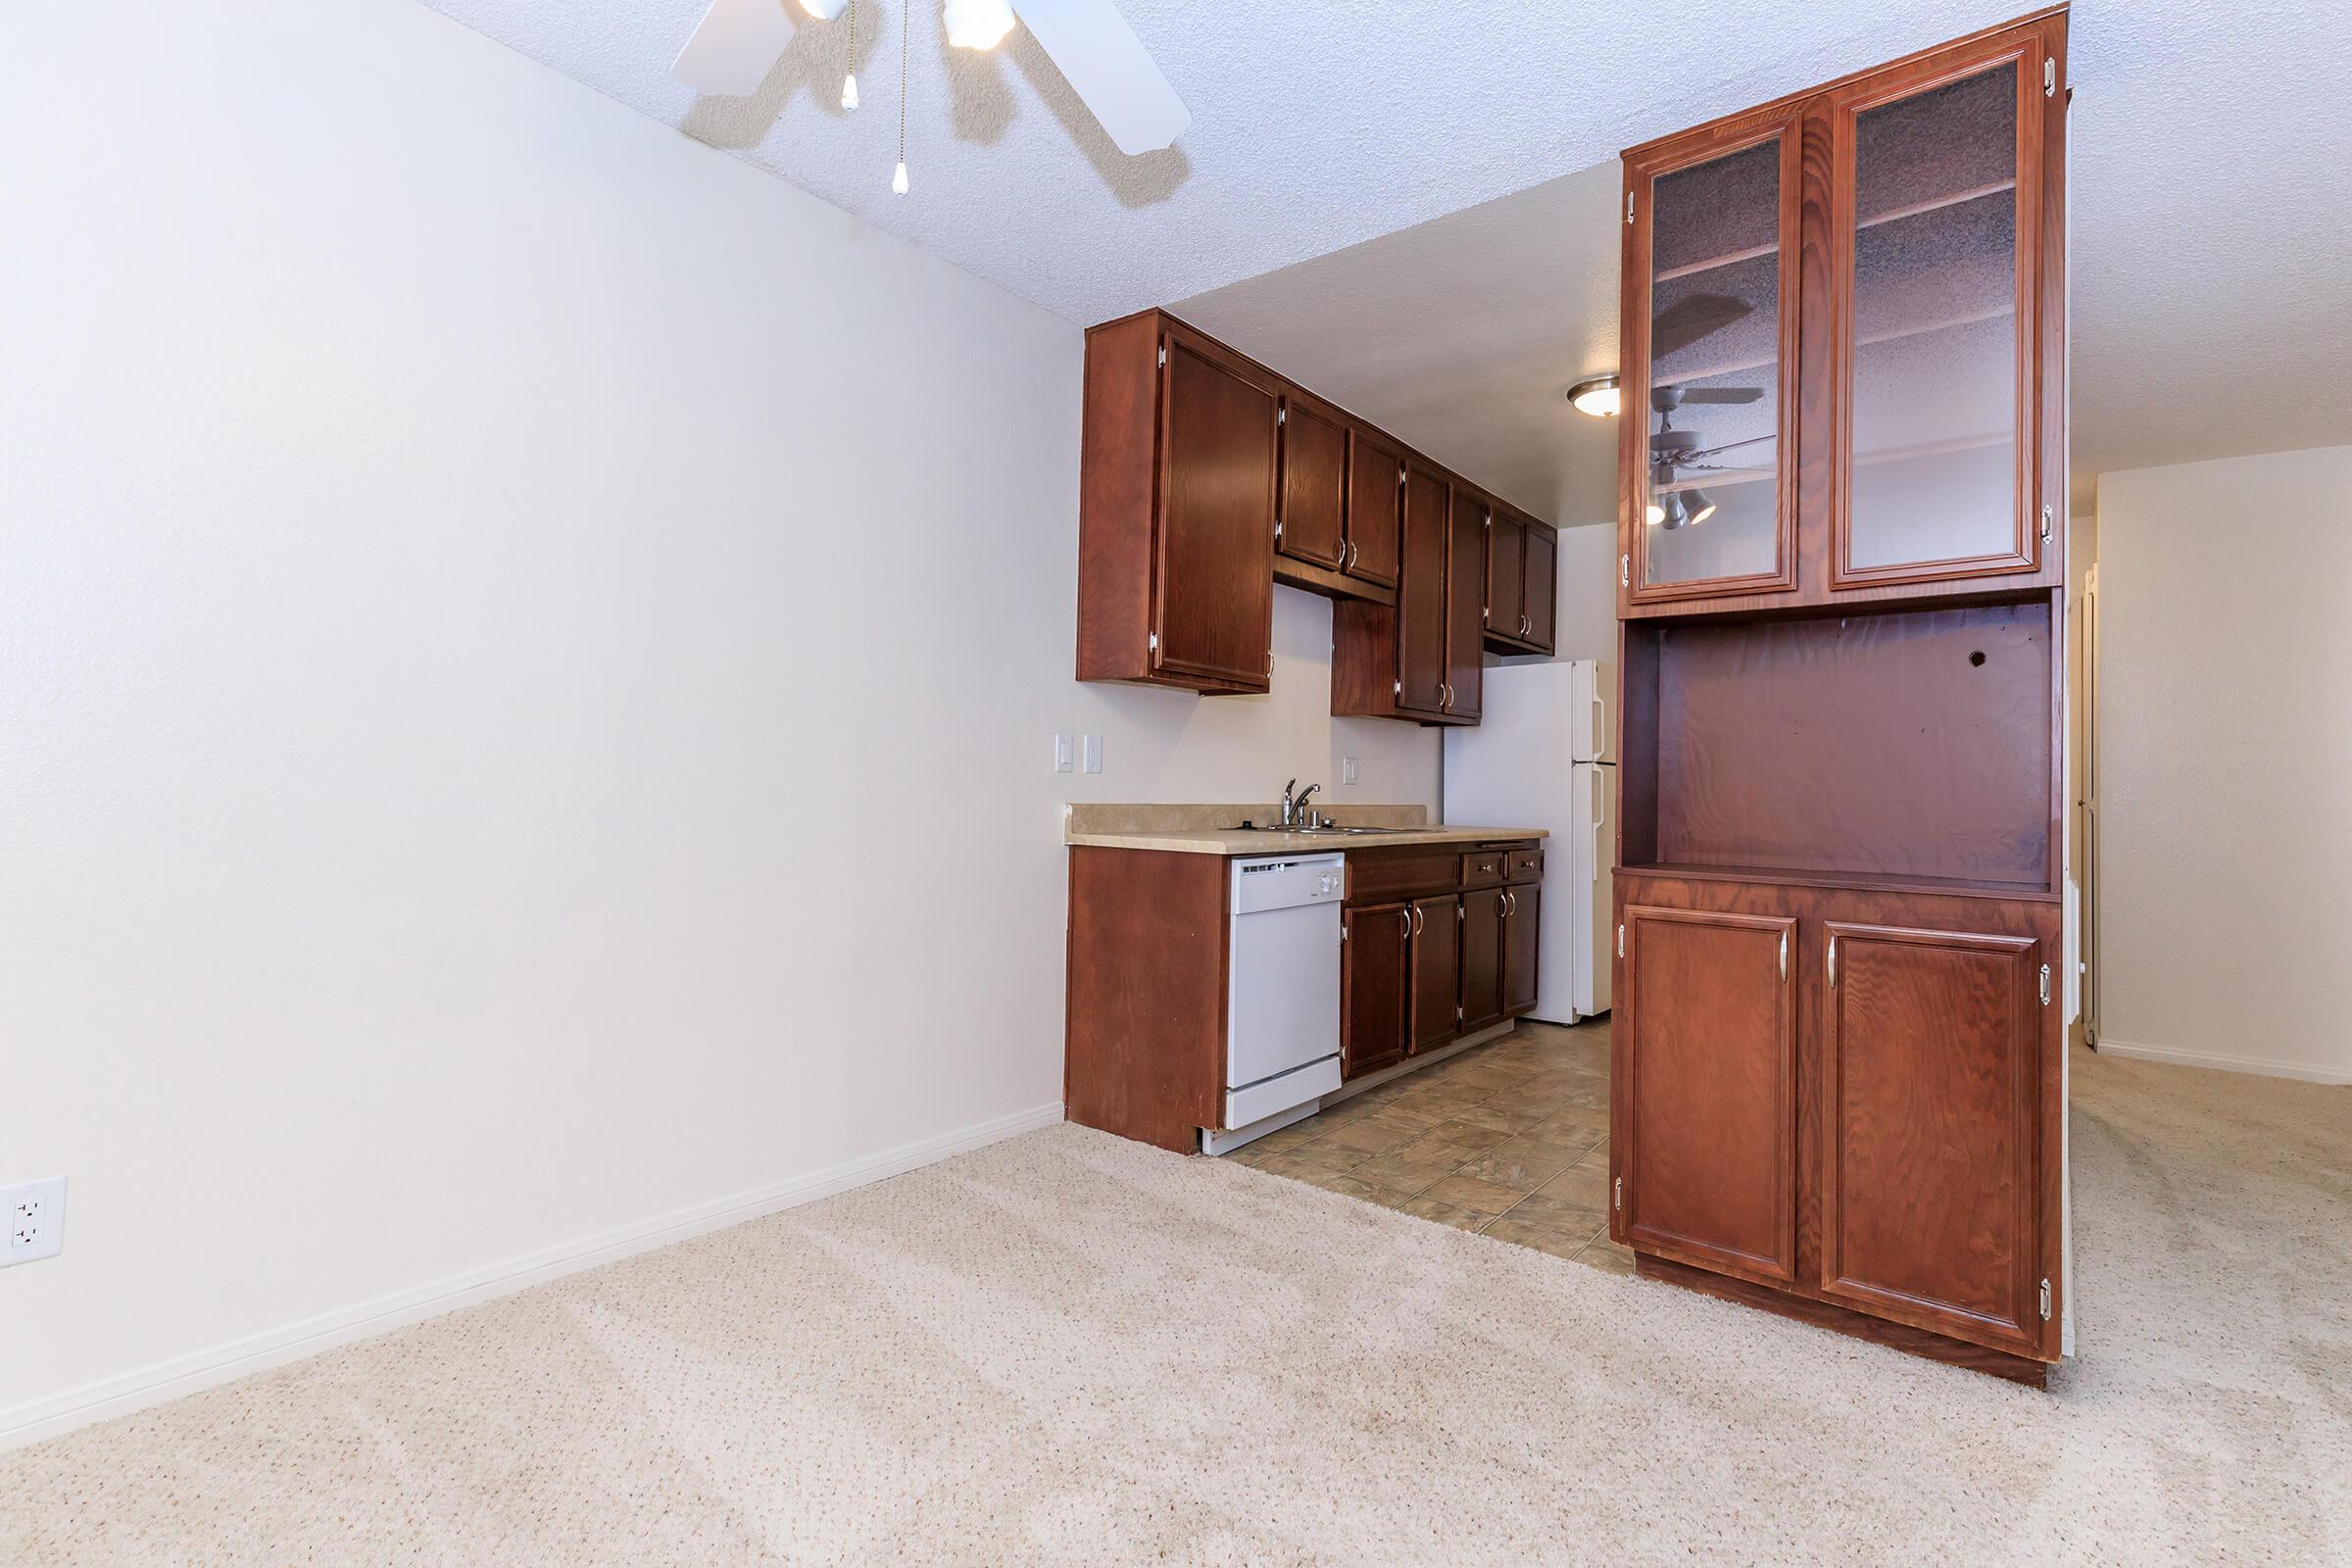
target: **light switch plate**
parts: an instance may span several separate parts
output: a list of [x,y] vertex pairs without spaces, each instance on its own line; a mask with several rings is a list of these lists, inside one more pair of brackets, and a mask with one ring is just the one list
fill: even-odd
[[1089,774],[1100,774],[1103,767],[1103,749],[1102,736],[1089,734],[1082,737],[1082,771]]
[[1054,771],[1057,773],[1068,773],[1072,771],[1072,752],[1071,737],[1065,733],[1056,733],[1054,738]]
[[1356,758],[1349,756],[1343,759],[1342,784],[1347,785],[1355,785],[1358,780],[1358,763]]
[[61,1251],[66,1180],[61,1176],[34,1180],[0,1188],[0,1216],[7,1224],[4,1251],[0,1250],[0,1267],[55,1256]]

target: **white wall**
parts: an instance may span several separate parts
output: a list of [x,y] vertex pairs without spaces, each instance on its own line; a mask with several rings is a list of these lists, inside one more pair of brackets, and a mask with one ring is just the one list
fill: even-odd
[[[1328,608],[1284,593],[1274,698],[1237,701],[1081,688],[1072,680],[1080,331],[404,0],[220,0],[198,7],[85,0],[11,9],[0,58],[0,1181],[63,1172],[71,1182],[65,1255],[0,1273],[0,1441],[24,1437],[686,1226],[747,1212],[1059,1113],[1064,800],[1261,796],[1350,750],[1368,760],[1355,799],[1436,800],[1435,737],[1327,717]],[[1051,773],[1050,736],[1099,723],[1110,745],[1100,778]]]
[[2103,474],[2096,507],[2099,583],[2098,719],[2101,1050],[2341,1082],[2352,1081],[2352,997],[2342,980],[2352,944],[2352,620],[2343,604],[2352,576],[2352,447],[2337,447]]

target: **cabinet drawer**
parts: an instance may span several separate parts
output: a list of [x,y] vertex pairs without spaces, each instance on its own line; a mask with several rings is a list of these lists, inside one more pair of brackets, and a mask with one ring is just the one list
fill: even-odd
[[1386,852],[1350,853],[1348,858],[1348,900],[1352,904],[1382,903],[1400,897],[1407,898],[1453,891],[1459,886],[1461,867],[1457,853],[1444,848],[1424,849],[1418,847]]
[[1542,848],[1532,846],[1512,850],[1507,853],[1506,880],[1513,883],[1537,881],[1543,877],[1544,857]]
[[1480,888],[1499,885],[1506,877],[1506,855],[1500,851],[1483,851],[1460,856],[1460,884],[1465,888]]

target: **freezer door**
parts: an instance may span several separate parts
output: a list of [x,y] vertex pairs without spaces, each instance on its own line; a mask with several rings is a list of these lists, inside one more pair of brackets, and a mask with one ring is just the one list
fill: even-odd
[[1577,762],[1611,762],[1615,761],[1614,709],[1614,665],[1596,661],[1576,661],[1571,663],[1571,688],[1568,717],[1572,760]]
[[1576,1016],[1587,1017],[1609,1009],[1613,963],[1613,817],[1616,778],[1614,766],[1582,762],[1573,769],[1571,796],[1573,826],[1569,833],[1570,883],[1563,902],[1571,912],[1573,932],[1571,996]]

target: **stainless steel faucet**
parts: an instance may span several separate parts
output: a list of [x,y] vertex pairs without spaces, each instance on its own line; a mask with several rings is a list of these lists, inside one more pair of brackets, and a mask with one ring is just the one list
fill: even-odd
[[1314,813],[1308,808],[1307,802],[1322,786],[1311,783],[1302,791],[1296,791],[1298,781],[1295,777],[1286,783],[1281,806],[1283,828],[1314,827]]

